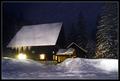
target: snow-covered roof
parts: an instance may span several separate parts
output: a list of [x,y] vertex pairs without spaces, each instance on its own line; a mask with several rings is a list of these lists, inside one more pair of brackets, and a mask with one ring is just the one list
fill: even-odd
[[69,55],[74,54],[72,53],[76,50],[72,48],[68,48],[70,49],[59,49],[56,55],[68,55],[71,54]]
[[74,44],[75,45],[85,52],[86,54],[87,52],[88,51],[84,49],[78,45],[74,42],[70,43],[67,47],[68,48]]
[[17,47],[32,46],[42,46],[55,45],[57,41],[62,25],[62,23],[50,23],[46,24],[41,24],[35,25],[23,26],[16,34],[7,46],[8,47]]

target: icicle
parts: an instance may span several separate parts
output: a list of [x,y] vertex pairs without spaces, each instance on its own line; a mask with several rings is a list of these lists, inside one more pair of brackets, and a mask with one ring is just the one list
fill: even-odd
[[20,52],[22,47],[18,47],[18,52]]
[[15,47],[16,52],[17,51],[17,47]]
[[18,47],[18,52],[20,52],[20,47]]
[[31,46],[28,46],[28,50],[32,49],[31,48]]
[[26,50],[26,46],[24,46],[23,49],[24,52]]

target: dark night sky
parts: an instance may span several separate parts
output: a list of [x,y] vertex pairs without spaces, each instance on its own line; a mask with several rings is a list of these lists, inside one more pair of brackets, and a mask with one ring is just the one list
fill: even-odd
[[20,25],[21,22],[23,24],[21,25],[34,24],[46,23],[53,22],[63,22],[66,36],[68,36],[70,32],[69,32],[71,28],[70,28],[72,23],[75,23],[78,19],[79,13],[82,12],[85,19],[86,29],[86,30],[88,33],[88,38],[92,38],[92,36],[95,32],[96,28],[96,18],[98,14],[99,13],[101,12],[101,8],[103,4],[104,3],[77,3],[63,3],[65,2],[54,3],[50,2],[52,3],[4,3],[3,6],[3,37],[4,45],[8,44],[8,41],[9,43],[11,39],[19,29],[21,27],[15,26],[17,25],[15,24]]

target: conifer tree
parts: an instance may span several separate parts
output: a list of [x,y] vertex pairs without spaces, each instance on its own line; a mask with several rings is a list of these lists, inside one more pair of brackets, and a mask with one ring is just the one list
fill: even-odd
[[108,3],[103,7],[103,11],[101,15],[100,13],[100,19],[99,17],[98,23],[96,37],[96,53],[95,58],[118,58],[117,52],[118,50],[117,51],[118,47],[118,33],[117,35],[118,31],[118,7],[117,3]]

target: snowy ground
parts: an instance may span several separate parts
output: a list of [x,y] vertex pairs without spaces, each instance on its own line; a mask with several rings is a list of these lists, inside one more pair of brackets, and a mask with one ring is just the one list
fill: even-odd
[[74,58],[69,58],[67,59],[63,62],[57,65],[48,65],[42,64],[38,62],[31,60],[19,60],[11,58],[5,57],[2,60],[2,79],[118,79],[118,60],[114,59],[92,59]]

